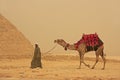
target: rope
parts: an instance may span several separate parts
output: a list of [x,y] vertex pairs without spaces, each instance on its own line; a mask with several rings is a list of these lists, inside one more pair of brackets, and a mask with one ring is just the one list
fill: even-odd
[[57,44],[55,46],[48,51],[43,53],[44,54],[49,54],[47,53],[51,54],[48,52],[50,52],[56,48]]

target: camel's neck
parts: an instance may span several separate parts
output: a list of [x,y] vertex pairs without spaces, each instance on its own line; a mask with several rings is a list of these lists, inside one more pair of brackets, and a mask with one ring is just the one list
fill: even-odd
[[65,50],[69,49],[70,50],[76,50],[75,46],[73,45],[75,44],[71,44],[67,43],[62,39],[58,39],[53,42],[55,42],[59,44],[60,45],[65,48]]
[[74,44],[68,44],[67,49],[72,50],[76,50],[76,46],[75,48]]

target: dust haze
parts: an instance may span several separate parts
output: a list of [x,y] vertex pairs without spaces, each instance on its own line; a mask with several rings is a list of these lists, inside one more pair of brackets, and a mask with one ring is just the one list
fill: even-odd
[[[105,53],[108,55],[120,55],[119,53],[120,51],[119,47],[120,43],[119,44],[120,38],[120,14],[120,4],[119,6],[120,1],[118,0],[70,0],[36,0],[32,1],[28,0],[0,0],[0,13],[4,16],[16,26],[31,42],[34,46],[34,42],[39,44],[42,51],[43,52],[45,52],[50,49],[55,45],[53,42],[56,39],[61,38],[70,43],[74,43],[81,39],[82,34],[84,33],[88,34],[97,32],[99,36],[104,42],[105,49]],[[52,52],[55,53],[63,53],[61,52],[68,53],[72,53],[72,52],[72,51],[65,52],[63,48],[59,46]],[[76,53],[77,52],[73,52],[74,53]]]

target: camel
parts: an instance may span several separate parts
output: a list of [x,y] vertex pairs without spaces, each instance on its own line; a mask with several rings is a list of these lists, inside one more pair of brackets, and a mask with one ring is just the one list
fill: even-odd
[[[53,43],[56,43],[62,46],[65,50],[69,49],[70,50],[75,50],[79,52],[80,63],[78,69],[81,69],[81,65],[82,63],[89,68],[90,68],[90,65],[85,63],[84,60],[84,54],[90,51],[87,51],[86,44],[85,42],[84,44],[84,42],[79,45],[77,49],[76,50],[76,45],[72,44],[70,44],[66,42],[62,39],[58,39],[53,41],[55,42]],[[94,69],[99,60],[99,54],[102,58],[104,63],[103,66],[102,70],[106,69],[105,68],[105,65],[106,61],[104,51],[103,53],[104,47],[103,45],[102,45],[98,47],[96,51],[94,50],[89,50],[91,51],[95,51],[96,57],[96,61],[92,67],[91,69]]]

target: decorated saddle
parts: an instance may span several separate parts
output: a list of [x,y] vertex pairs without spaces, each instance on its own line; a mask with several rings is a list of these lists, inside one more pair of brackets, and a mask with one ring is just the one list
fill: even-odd
[[102,45],[103,45],[103,44],[102,40],[98,37],[97,33],[93,34],[83,34],[82,38],[76,43],[74,45],[76,46],[76,50],[81,43],[85,43],[87,48],[87,51],[96,51],[98,48],[99,47]]

